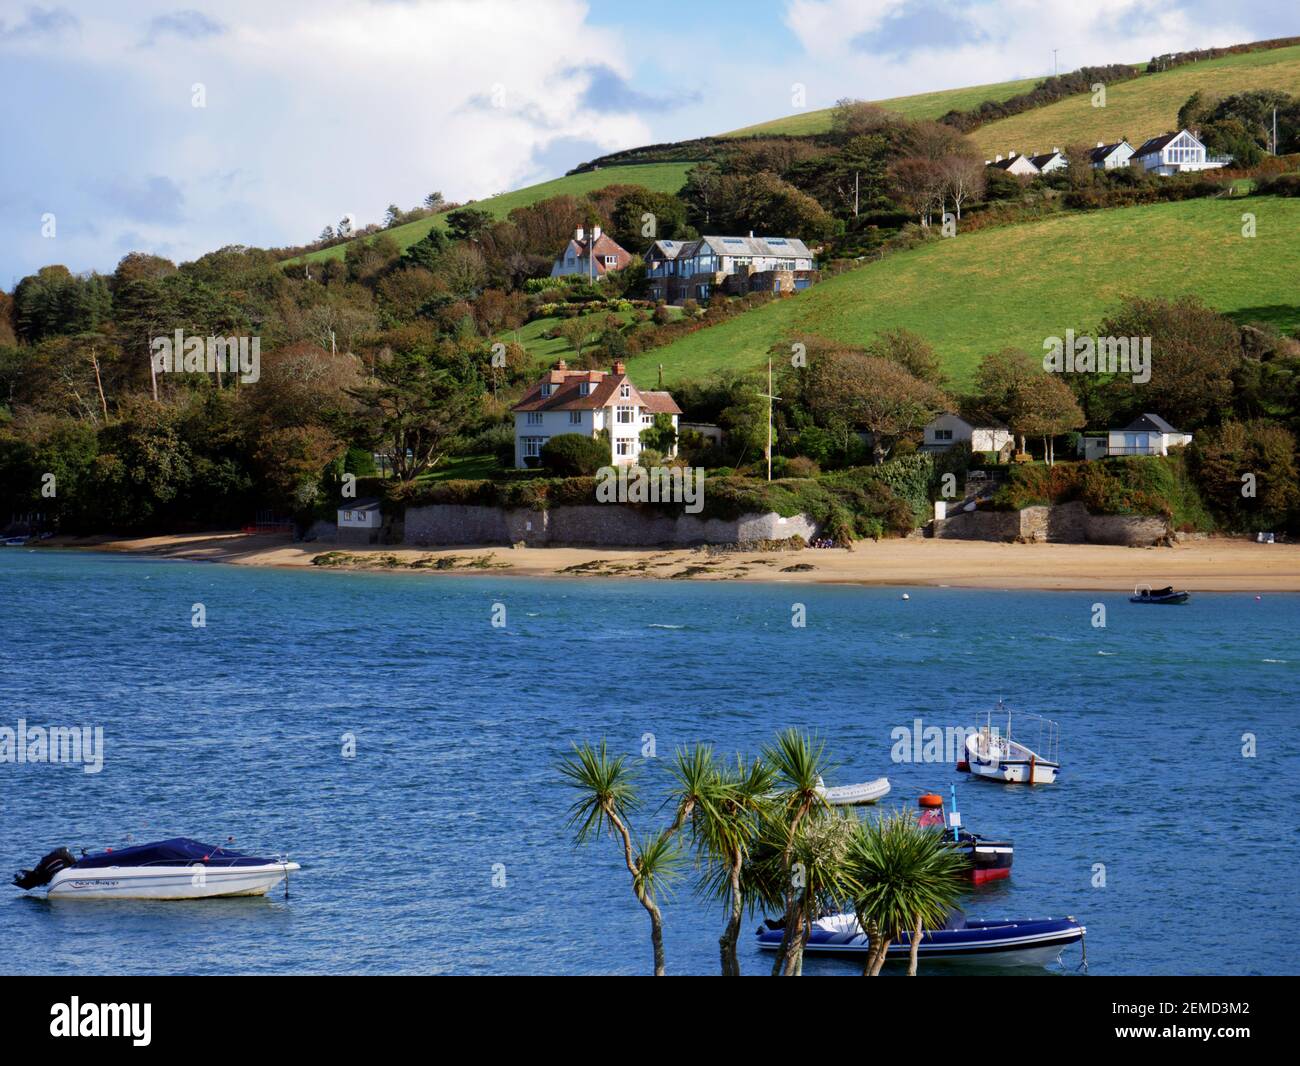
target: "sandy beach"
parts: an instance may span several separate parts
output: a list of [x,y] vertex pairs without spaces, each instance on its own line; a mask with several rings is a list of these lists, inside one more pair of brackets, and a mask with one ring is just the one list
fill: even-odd
[[399,546],[361,547],[323,543],[294,543],[285,535],[211,533],[127,539],[58,537],[40,549],[74,548],[131,553],[142,556],[276,567],[311,567],[315,558],[337,551],[329,568],[439,575],[489,573],[534,577],[638,578],[1022,589],[1126,591],[1141,583],[1206,591],[1300,592],[1300,545],[1262,545],[1238,538],[1208,538],[1171,547],[1138,548],[1069,544],[1021,544],[912,538],[859,543],[854,549],[812,549],[790,552],[723,551],[704,549],[639,549],[470,547],[430,549]]

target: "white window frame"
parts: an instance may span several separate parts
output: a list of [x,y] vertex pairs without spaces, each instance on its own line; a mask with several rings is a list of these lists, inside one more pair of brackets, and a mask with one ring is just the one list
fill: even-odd
[[616,408],[616,424],[625,425],[630,425],[635,424],[635,407],[631,406],[623,406],[621,405]]
[[523,457],[540,457],[541,450],[548,438],[530,436],[521,438],[522,444],[522,453]]
[[543,412],[531,411],[527,413],[526,424],[531,426],[544,424],[544,416]]
[[569,423],[572,425],[580,425],[582,421],[582,412],[579,410],[571,410],[569,413]]

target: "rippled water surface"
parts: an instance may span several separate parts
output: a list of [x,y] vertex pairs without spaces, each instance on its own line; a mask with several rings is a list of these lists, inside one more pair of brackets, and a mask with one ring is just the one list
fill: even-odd
[[[613,749],[639,758],[644,734],[653,734],[660,758],[645,765],[645,829],[660,824],[665,755],[697,739],[752,753],[782,727],[798,724],[827,738],[838,784],[890,776],[893,806],[956,781],[968,828],[1015,839],[1013,878],[975,893],[967,908],[974,917],[1075,915],[1086,923],[1089,968],[1094,973],[1293,972],[1297,811],[1300,596],[1198,595],[1184,608],[1130,606],[1119,594],[910,590],[721,583],[529,580],[489,575],[375,575],[285,571],[0,548],[1,724],[102,725],[105,767],[0,764],[0,864],[12,871],[58,846],[94,847],[180,835],[290,855],[303,864],[289,897],[163,904],[47,902],[6,887],[0,901],[3,971],[55,973],[471,972],[644,973],[650,965],[648,929],[612,840],[574,849],[563,825],[570,797],[554,767],[573,740],[607,738]],[[947,764],[891,762],[890,730],[902,725],[972,725],[996,698],[1061,720],[1063,771],[1058,785],[1034,789],[969,782]],[[669,971],[714,973],[722,914],[694,898],[688,881],[664,907]],[[854,964],[811,959],[805,972],[851,972]],[[746,938],[741,965],[755,973],[765,964]],[[807,628],[790,626],[794,602],[806,606]],[[1108,608],[1106,629],[1091,625],[1095,601]],[[205,605],[207,628],[190,625],[193,604]],[[494,603],[505,605],[507,626],[490,625]],[[344,734],[355,736],[355,758],[341,757]],[[1256,757],[1243,758],[1243,734],[1255,736]]]

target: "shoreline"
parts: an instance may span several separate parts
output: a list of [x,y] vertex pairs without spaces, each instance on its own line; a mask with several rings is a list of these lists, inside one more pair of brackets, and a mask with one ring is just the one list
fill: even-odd
[[[799,551],[754,551],[699,548],[612,548],[476,546],[430,548],[293,543],[287,535],[222,532],[132,538],[59,536],[41,544],[39,548],[103,551],[143,557],[294,569],[439,575],[483,573],[523,577],[676,580],[1061,591],[1131,591],[1138,583],[1219,592],[1300,592],[1300,544],[1265,545],[1239,538],[1207,538],[1170,547],[1142,548],[1089,544],[1021,543],[910,538],[860,542],[852,549],[806,549]],[[340,552],[339,565],[315,566],[313,558]]]

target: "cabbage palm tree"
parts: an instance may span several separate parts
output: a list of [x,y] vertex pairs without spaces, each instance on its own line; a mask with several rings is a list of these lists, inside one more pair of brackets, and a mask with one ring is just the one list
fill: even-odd
[[916,975],[919,947],[924,928],[941,926],[965,889],[966,858],[943,842],[943,833],[919,826],[910,811],[881,816],[878,821],[863,820],[848,845],[844,871],[858,922],[870,939],[864,975],[877,976],[885,961],[889,945],[906,931],[909,935],[910,953],[909,975]]
[[678,877],[681,858],[674,828],[634,844],[630,827],[630,815],[639,805],[632,770],[626,764],[626,756],[610,758],[603,739],[598,747],[574,744],[574,754],[563,759],[559,771],[579,793],[579,798],[569,808],[568,826],[576,827],[575,842],[583,845],[590,837],[612,831],[621,838],[625,864],[631,876],[633,892],[650,917],[655,976],[665,975],[665,963],[662,930],[662,916],[656,897]]
[[716,768],[715,795],[709,803],[697,806],[693,817],[691,833],[703,871],[698,886],[701,893],[721,900],[727,908],[727,922],[719,943],[722,976],[741,976],[737,945],[746,901],[753,905],[755,898],[752,893],[747,896],[742,879],[742,872],[758,834],[765,813],[770,805],[775,772],[759,758],[749,764],[738,754],[734,767],[722,763]]
[[805,932],[799,919],[800,893],[794,875],[794,853],[803,821],[826,814],[830,810],[820,789],[823,774],[829,770],[823,759],[824,743],[792,728],[779,733],[775,743],[764,748],[763,758],[775,770],[777,786],[776,801],[784,826],[781,868],[786,883],[783,892],[785,929],[780,950],[773,966],[772,975],[796,975],[800,969]]

